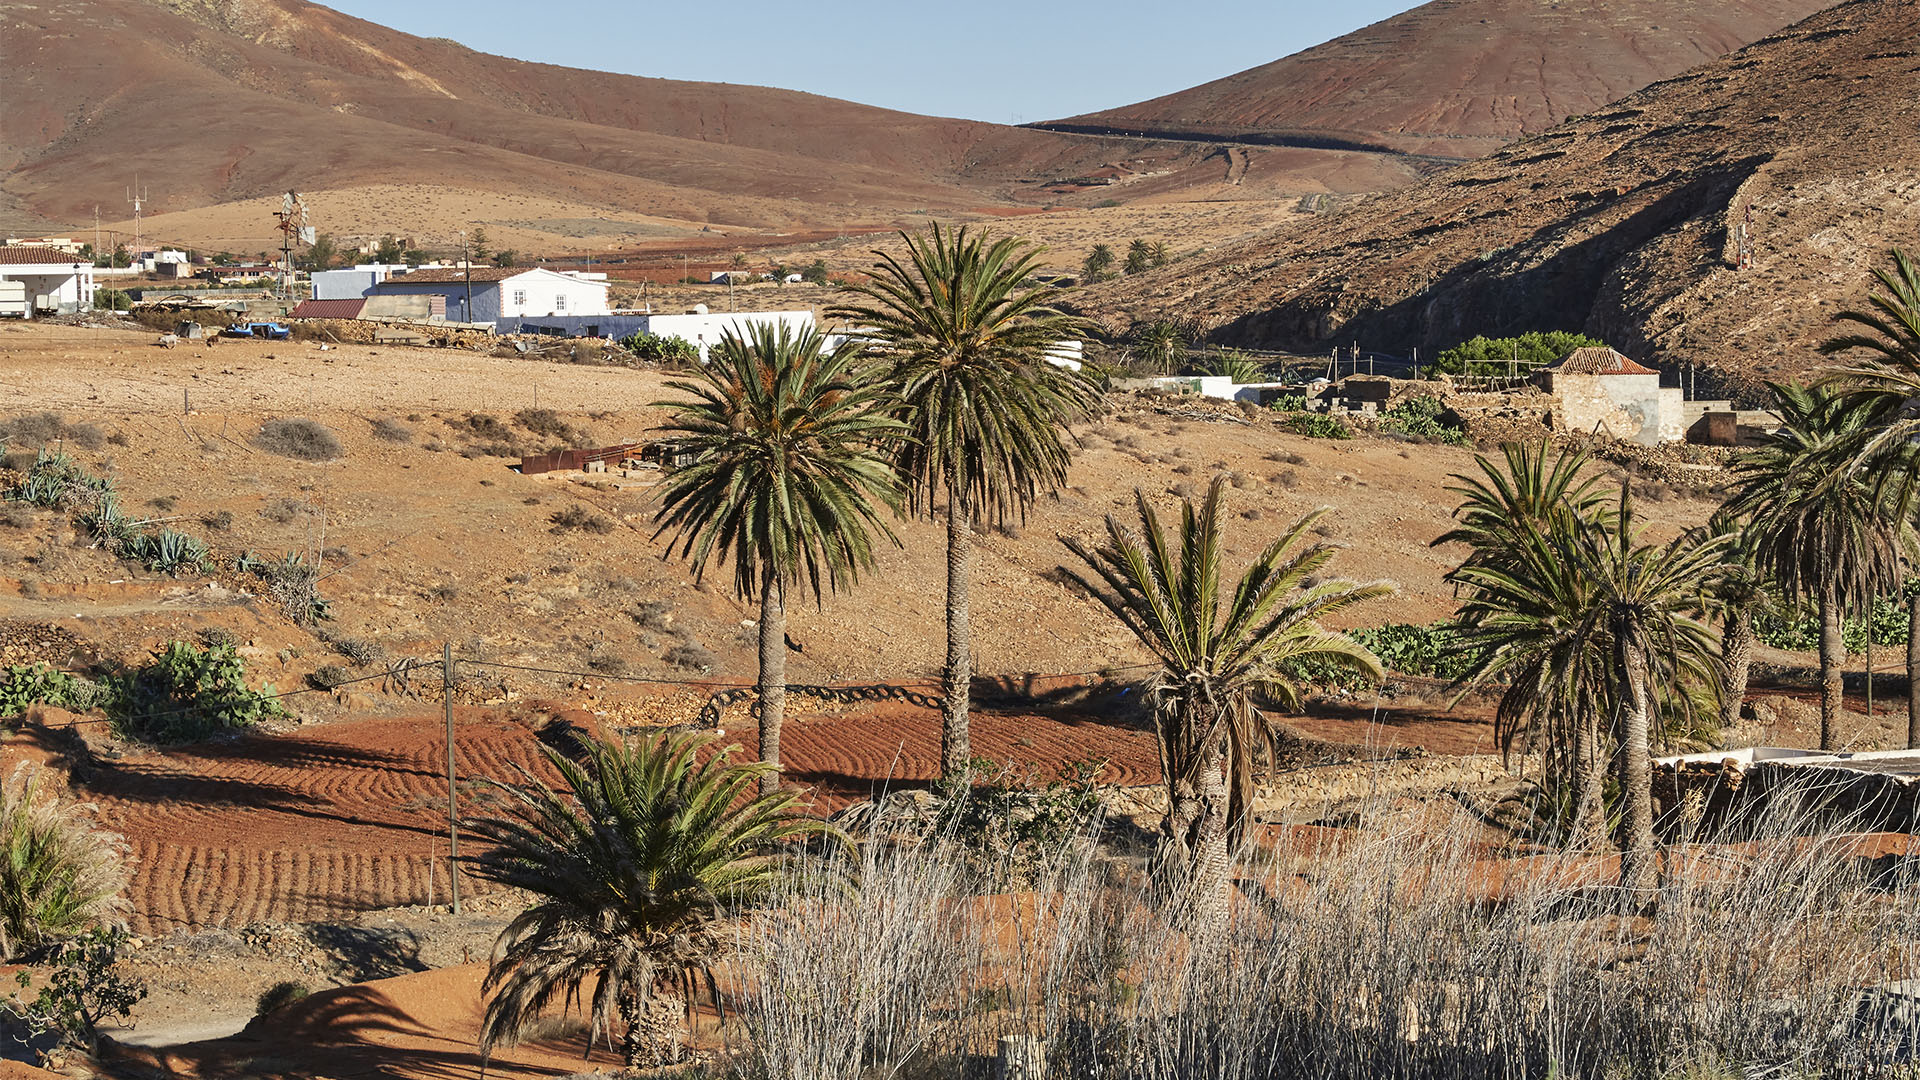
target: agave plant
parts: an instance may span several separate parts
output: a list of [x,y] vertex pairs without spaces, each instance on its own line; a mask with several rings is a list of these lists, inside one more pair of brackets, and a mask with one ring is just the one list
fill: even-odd
[[176,576],[185,572],[198,572],[203,569],[210,555],[209,547],[196,537],[170,529],[163,529],[159,533],[142,535],[131,544],[131,555],[152,571]]
[[92,805],[66,802],[42,785],[44,774],[37,765],[22,762],[0,789],[0,953],[11,958],[22,951],[98,927],[122,927],[127,904],[121,896],[128,878],[124,842],[118,835],[95,828]]

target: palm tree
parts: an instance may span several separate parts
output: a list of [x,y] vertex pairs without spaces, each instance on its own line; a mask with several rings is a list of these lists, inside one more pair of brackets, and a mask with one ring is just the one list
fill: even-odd
[[1463,502],[1453,513],[1459,524],[1433,541],[1431,547],[1456,542],[1472,546],[1469,561],[1498,562],[1533,526],[1548,533],[1561,520],[1605,521],[1612,512],[1613,498],[1596,475],[1583,475],[1590,458],[1582,449],[1553,455],[1550,442],[1544,438],[1534,443],[1507,443],[1501,448],[1507,466],[1504,472],[1483,455],[1474,456],[1484,478],[1454,473],[1446,490],[1461,496]]
[[1272,752],[1275,732],[1255,705],[1256,695],[1268,695],[1286,708],[1298,707],[1301,691],[1289,671],[1303,661],[1322,661],[1378,681],[1383,671],[1375,655],[1346,635],[1324,630],[1318,620],[1393,591],[1388,583],[1306,582],[1333,558],[1334,547],[1305,539],[1327,509],[1307,513],[1256,557],[1227,596],[1222,589],[1220,508],[1226,480],[1216,476],[1201,507],[1185,499],[1178,536],[1168,537],[1143,493],[1135,492],[1140,532],[1136,536],[1109,514],[1106,543],[1096,550],[1068,537],[1064,542],[1092,571],[1092,579],[1069,570],[1075,581],[1134,633],[1161,665],[1149,688],[1170,807],[1164,824],[1168,863],[1186,872],[1197,907],[1217,915],[1231,869],[1231,851],[1245,830],[1255,791],[1254,757],[1262,747]]
[[969,600],[972,528],[977,520],[997,524],[1015,513],[1023,517],[1036,498],[1063,485],[1071,457],[1065,425],[1092,415],[1099,391],[1088,379],[1048,363],[1044,354],[1056,341],[1075,335],[1081,324],[1047,305],[1053,290],[1021,285],[1034,273],[1043,250],[1013,238],[944,230],[936,223],[925,235],[902,234],[908,246],[906,262],[880,252],[869,283],[848,287],[849,301],[830,310],[865,327],[891,366],[885,380],[898,399],[909,437],[894,443],[894,459],[916,513],[926,513],[944,497],[947,519],[946,654],[943,675],[942,775],[958,777],[971,763],[968,718],[971,671]]
[[[1843,691],[1842,670],[1846,657],[1841,628],[1845,613],[1866,610],[1873,598],[1898,583],[1902,526],[1892,504],[1899,499],[1871,466],[1876,460],[1872,446],[1891,419],[1892,399],[1840,394],[1830,387],[1772,386],[1783,424],[1762,446],[1742,456],[1733,470],[1741,481],[1728,509],[1749,517],[1754,560],[1789,603],[1817,602],[1822,693],[1820,747],[1834,749]],[[1892,451],[1881,451],[1876,457],[1883,462]]]
[[[1920,463],[1913,456],[1916,412],[1911,406],[1920,396],[1920,267],[1900,249],[1892,250],[1893,270],[1875,269],[1874,275],[1886,290],[1886,295],[1869,294],[1870,311],[1845,310],[1834,315],[1835,321],[1855,324],[1864,330],[1835,337],[1821,345],[1822,352],[1831,354],[1860,348],[1870,354],[1864,359],[1835,369],[1829,376],[1850,392],[1881,401],[1876,405],[1894,414],[1896,419],[1870,436],[1860,451],[1867,454],[1885,448],[1899,460],[1900,468],[1880,474],[1901,481],[1896,503],[1902,517],[1910,517],[1920,479]],[[1907,747],[1920,749],[1920,590],[1910,586],[1904,589],[1909,609],[1909,638],[1907,657],[1909,729]]]
[[545,757],[572,791],[564,795],[522,768],[519,783],[493,783],[508,798],[509,812],[472,823],[473,832],[496,845],[469,862],[478,875],[532,895],[536,902],[511,921],[496,942],[483,992],[489,995],[481,1035],[481,1052],[516,1043],[528,1024],[557,1002],[571,1010],[590,986],[591,1041],[610,1029],[616,1014],[624,1026],[622,1055],[628,1068],[670,1060],[699,975],[713,988],[708,965],[720,947],[711,925],[729,907],[762,899],[783,880],[782,846],[831,833],[823,822],[796,814],[797,793],[752,793],[773,765],[731,763],[732,745],[707,754],[711,736],[683,734],[624,744],[581,740],[581,763],[546,748]]
[[[1695,618],[1702,605],[1702,584],[1718,578],[1733,537],[1685,534],[1661,548],[1639,542],[1628,490],[1622,487],[1619,512],[1611,526],[1589,525],[1579,529],[1567,547],[1569,573],[1587,582],[1592,596],[1575,633],[1590,640],[1610,639],[1613,670],[1618,681],[1617,766],[1622,801],[1621,884],[1635,892],[1652,886],[1655,872],[1650,750],[1660,686],[1719,683],[1713,638],[1706,626]],[[1685,695],[1665,695],[1684,705]]]
[[[1546,538],[1585,524],[1603,525],[1612,521],[1613,501],[1597,477],[1584,473],[1588,458],[1582,450],[1553,455],[1548,441],[1504,445],[1505,471],[1477,454],[1482,477],[1455,474],[1448,489],[1462,497],[1455,527],[1432,543],[1467,543],[1473,549],[1448,579],[1469,591],[1456,619],[1479,662],[1458,680],[1455,704],[1473,689],[1494,682],[1505,684],[1495,715],[1496,736],[1506,754],[1521,735],[1530,733],[1541,751],[1544,787],[1559,805],[1574,846],[1589,846],[1604,837],[1603,779],[1604,741],[1600,720],[1612,713],[1612,678],[1604,661],[1569,631],[1573,613],[1587,604],[1585,582],[1566,576]],[[1496,576],[1469,572],[1468,567],[1506,571]]]
[[[876,511],[881,505],[898,510],[902,497],[888,454],[904,425],[886,413],[891,399],[853,347],[826,354],[819,333],[758,324],[743,337],[728,331],[712,350],[698,380],[667,383],[694,400],[665,403],[674,417],[663,429],[681,434],[695,461],[669,476],[662,487],[658,535],[669,531],[700,576],[710,559],[731,561],[736,592],[745,601],[759,600],[759,719],[761,760],[777,768],[785,698],[785,595],[791,585],[809,585],[818,603],[825,589],[838,591],[872,563],[874,534],[898,542]],[[779,784],[777,769],[763,774],[769,791]]]
[[1699,535],[1701,539],[1725,537],[1726,558],[1708,596],[1721,623],[1721,662],[1726,678],[1720,701],[1719,728],[1726,729],[1737,725],[1749,681],[1753,649],[1756,639],[1753,624],[1755,613],[1767,599],[1767,581],[1757,564],[1751,536],[1738,517],[1723,509],[1716,511]]

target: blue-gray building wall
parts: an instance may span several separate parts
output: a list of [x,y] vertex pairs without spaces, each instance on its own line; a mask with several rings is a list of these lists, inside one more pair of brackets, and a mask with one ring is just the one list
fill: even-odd
[[472,286],[472,308],[468,311],[466,304],[468,286],[463,282],[409,282],[402,278],[392,278],[375,286],[373,293],[383,295],[442,295],[445,299],[446,319],[451,322],[495,322],[499,320],[501,291],[498,283],[475,282]]
[[645,314],[625,315],[535,316],[501,318],[496,321],[495,332],[499,334],[552,334],[560,336],[577,337],[625,338],[634,334],[647,332],[650,316]]

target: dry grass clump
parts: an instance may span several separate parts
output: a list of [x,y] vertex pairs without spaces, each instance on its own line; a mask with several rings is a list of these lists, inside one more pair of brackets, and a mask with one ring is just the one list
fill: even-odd
[[663,654],[662,659],[671,666],[698,673],[706,673],[712,670],[715,660],[711,652],[698,642],[688,640],[676,644]]
[[605,535],[613,532],[616,526],[610,519],[593,513],[582,506],[574,505],[554,513],[549,519],[553,526],[551,531],[556,533],[575,530],[584,531],[596,535]]
[[255,446],[270,453],[308,462],[322,462],[338,459],[344,451],[336,435],[329,429],[313,420],[301,418],[279,418],[266,422],[253,440]]
[[379,440],[399,444],[410,444],[414,436],[413,430],[405,424],[392,418],[382,417],[371,421],[372,434]]
[[553,409],[521,409],[515,413],[514,422],[524,429],[537,435],[557,440],[571,446],[584,446],[592,440],[590,434],[567,423]]
[[813,872],[773,910],[744,918],[727,981],[737,987],[734,1055],[747,1074],[781,1080],[826,1076],[963,1076],[1007,1039],[1047,1061],[1046,1075],[1141,1080],[1376,1080],[1506,1080],[1513,1077],[1618,1077],[1867,1075],[1902,1051],[1906,1022],[1885,1009],[1884,987],[1920,972],[1920,877],[1909,869],[1874,880],[1835,823],[1789,809],[1712,843],[1670,847],[1658,891],[1625,903],[1608,860],[1575,852],[1506,855],[1488,850],[1476,825],[1412,826],[1383,796],[1319,843],[1244,864],[1226,924],[1182,925],[1176,890],[1101,852],[1089,834],[1044,861],[1029,889],[991,896],[977,856],[936,832],[872,840]]
[[107,440],[103,432],[94,425],[86,423],[70,423],[52,411],[15,416],[0,423],[0,436],[9,446],[34,448],[68,442],[85,450],[99,449]]

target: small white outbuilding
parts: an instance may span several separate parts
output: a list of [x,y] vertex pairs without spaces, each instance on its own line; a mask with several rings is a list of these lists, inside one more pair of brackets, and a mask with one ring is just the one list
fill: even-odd
[[17,282],[24,287],[26,305],[32,313],[50,312],[67,313],[91,309],[96,288],[92,262],[50,247],[4,246],[0,248],[0,282]]

